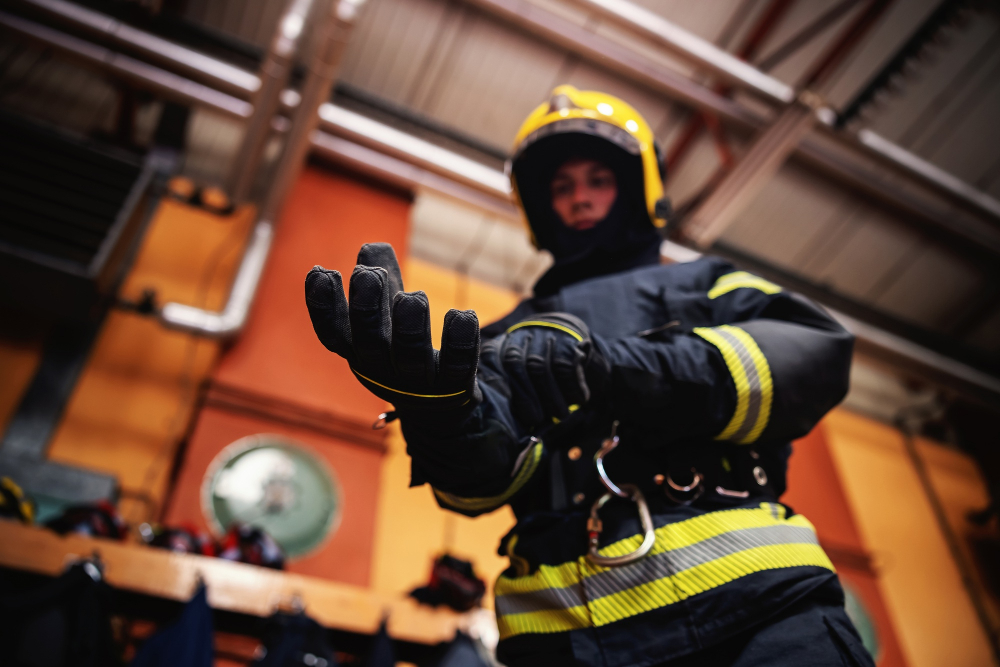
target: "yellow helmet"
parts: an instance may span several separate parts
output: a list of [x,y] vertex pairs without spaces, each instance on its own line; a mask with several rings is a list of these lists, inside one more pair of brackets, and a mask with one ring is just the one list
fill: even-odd
[[[549,179],[553,170],[572,153],[599,153],[618,167],[619,177],[628,186],[624,191],[639,200],[654,228],[666,227],[670,203],[664,196],[662,167],[652,130],[646,121],[631,105],[616,97],[596,91],[581,91],[570,85],[561,85],[553,90],[549,100],[536,108],[523,123],[515,138],[512,156],[507,165],[513,193],[523,211],[536,247],[546,247],[541,235],[543,221],[550,219]],[[637,191],[641,182],[642,192]]]

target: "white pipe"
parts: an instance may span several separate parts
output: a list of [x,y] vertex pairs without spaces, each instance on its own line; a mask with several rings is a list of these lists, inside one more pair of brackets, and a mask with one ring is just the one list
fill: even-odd
[[648,9],[624,0],[568,0],[576,5],[597,12],[616,23],[646,36],[670,52],[702,68],[707,69],[729,82],[758,93],[773,101],[788,104],[795,100],[796,94],[794,88],[767,74],[702,38],[680,27]]
[[510,181],[502,172],[354,112],[330,103],[324,103],[319,110],[322,125],[338,134],[376,146],[380,152],[405,156],[408,160],[431,168],[439,173],[482,189],[501,198],[507,198],[510,193]]
[[160,312],[160,320],[166,327],[218,338],[231,337],[240,331],[246,322],[251,307],[269,254],[274,232],[272,222],[260,219],[256,224],[234,281],[226,305],[220,313],[174,302],[165,304]]

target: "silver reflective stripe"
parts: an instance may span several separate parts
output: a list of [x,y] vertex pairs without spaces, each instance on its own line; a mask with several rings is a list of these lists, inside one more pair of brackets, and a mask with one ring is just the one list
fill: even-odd
[[754,362],[749,351],[740,339],[724,329],[718,328],[712,329],[733,347],[746,374],[749,386],[749,398],[746,416],[740,428],[728,439],[736,442],[742,442],[754,427],[759,417],[762,398],[761,382]]
[[640,148],[639,141],[629,132],[607,121],[588,118],[567,118],[546,124],[528,135],[520,144],[517,152],[512,158],[512,162],[517,160],[527,147],[545,137],[557,134],[570,133],[580,133],[600,137],[613,143],[632,155],[640,155]]
[[566,609],[676,574],[685,570],[752,548],[790,544],[819,544],[815,533],[811,528],[791,525],[777,525],[734,530],[717,535],[687,546],[649,556],[631,565],[606,570],[583,580],[583,590],[579,583],[563,588],[551,588],[528,593],[502,595],[496,597],[496,612],[502,615],[561,608]]
[[497,614],[506,615],[547,610],[558,608],[566,609],[587,604],[581,584],[577,583],[565,588],[551,588],[525,593],[503,595],[495,597],[495,606]]
[[584,580],[588,598],[592,600],[666,577],[708,562],[752,548],[795,543],[819,544],[815,534],[810,528],[785,525],[778,525],[735,530],[718,535],[685,547],[656,554],[629,566],[607,570]]

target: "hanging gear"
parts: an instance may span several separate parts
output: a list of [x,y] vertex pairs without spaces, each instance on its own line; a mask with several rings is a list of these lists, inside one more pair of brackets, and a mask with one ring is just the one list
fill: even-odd
[[34,505],[30,498],[26,497],[21,487],[8,477],[0,477],[0,517],[12,518],[30,526],[34,522],[35,512]]
[[139,526],[140,536],[146,544],[178,553],[185,553],[212,556],[217,556],[217,547],[209,534],[190,525],[178,527],[168,527],[144,523]]
[[476,575],[470,562],[445,554],[434,561],[428,585],[412,590],[410,595],[423,604],[434,606],[445,605],[457,611],[464,612],[479,606],[486,589],[485,583]]
[[236,522],[232,524],[218,546],[218,558],[281,570],[284,569],[285,557],[281,547],[265,532],[259,528],[248,524]]
[[607,363],[593,345],[588,328],[579,318],[562,313],[544,313],[514,324],[483,348],[483,355],[495,355],[497,364],[502,366],[510,383],[515,415],[525,426],[536,427],[563,420],[591,399],[591,384],[602,387],[608,379]]
[[47,522],[44,526],[62,535],[73,533],[90,537],[99,537],[118,540],[123,540],[127,537],[128,529],[126,524],[115,507],[108,502],[103,500],[93,505],[81,505],[73,506],[65,510],[62,515]]
[[146,640],[139,649],[129,667],[172,667],[182,665],[186,667],[212,667],[214,663],[214,636],[212,611],[208,604],[206,587],[201,585],[183,609],[178,619],[160,630]]
[[15,593],[5,589],[0,599],[0,662],[6,667],[110,667],[121,664],[113,640],[110,611],[110,589],[103,580],[100,563],[94,559],[73,564],[59,577],[33,589]]
[[387,620],[383,619],[378,631],[373,639],[367,655],[364,662],[365,667],[395,667],[396,663],[395,652],[393,641],[387,630]]
[[334,667],[338,664],[328,638],[328,631],[303,612],[291,614],[279,611],[269,618],[265,627],[262,646],[258,651],[258,657],[250,664],[258,667]]
[[327,348],[345,359],[360,382],[375,395],[394,404],[397,410],[442,411],[475,407],[482,399],[475,380],[480,348],[478,319],[473,311],[450,310],[445,316],[441,352],[432,347],[429,306],[424,292],[404,293],[399,266],[391,245],[382,242],[363,245],[350,280],[350,302],[345,297],[341,273],[316,266],[306,277],[306,301],[316,334]]
[[428,667],[493,667],[496,663],[489,658],[485,649],[480,642],[459,631],[452,641],[442,646],[422,663]]

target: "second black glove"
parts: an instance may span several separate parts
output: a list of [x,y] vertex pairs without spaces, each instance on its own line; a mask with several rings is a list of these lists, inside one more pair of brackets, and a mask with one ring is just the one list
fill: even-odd
[[596,385],[603,385],[609,376],[608,364],[594,346],[588,327],[578,317],[565,313],[545,313],[530,317],[510,327],[504,334],[485,343],[483,347],[483,356],[492,355],[495,368],[502,368],[510,388],[513,411],[521,425],[530,430],[540,426],[565,419],[573,412],[590,401]]

